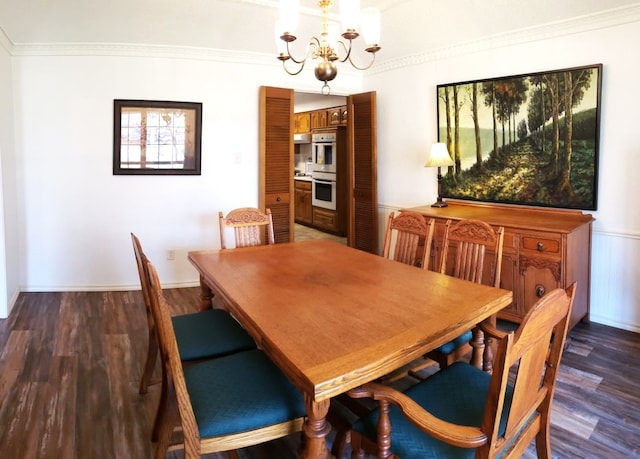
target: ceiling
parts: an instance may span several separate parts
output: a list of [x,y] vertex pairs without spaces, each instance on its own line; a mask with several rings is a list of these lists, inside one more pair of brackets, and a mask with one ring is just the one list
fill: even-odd
[[[278,0],[4,0],[0,0],[0,27],[12,44],[22,46],[45,44],[134,44],[204,48],[275,55],[274,24],[278,16]],[[638,5],[637,1],[623,0],[449,0],[445,1],[411,0],[361,0],[362,7],[379,6],[382,12],[382,32],[378,62],[395,57],[438,49],[455,44],[472,42],[479,39],[589,15],[627,5]],[[319,33],[319,11],[316,0],[301,0],[301,16],[298,34],[301,47],[311,35]],[[337,18],[339,8],[337,0],[330,13]]]

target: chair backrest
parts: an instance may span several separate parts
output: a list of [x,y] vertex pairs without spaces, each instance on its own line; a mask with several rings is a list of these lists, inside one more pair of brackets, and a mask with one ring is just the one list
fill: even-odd
[[151,307],[156,327],[164,375],[167,379],[167,385],[175,391],[179,414],[181,421],[184,439],[185,457],[200,457],[200,437],[197,422],[190,401],[176,339],[171,319],[170,310],[162,291],[161,285],[156,271],[153,265],[147,260],[146,264],[149,275],[151,294]]
[[420,213],[409,211],[404,211],[398,214],[390,213],[386,230],[382,256],[400,262],[414,266],[418,266],[424,269],[428,269],[428,264],[435,225],[433,219],[426,220]]
[[[514,441],[513,457],[519,457],[539,431],[548,431],[558,368],[561,360],[576,288],[575,282],[565,290],[556,289],[542,297],[527,314],[517,331],[509,333],[498,343],[485,413],[481,429],[487,436],[488,442],[478,450],[485,450],[479,457],[494,457],[495,451]],[[514,382],[509,411],[503,413],[508,383],[510,379]],[[504,438],[499,438],[501,420],[501,416],[507,416]]]
[[[504,228],[500,226],[496,232],[488,223],[477,220],[463,220],[452,224],[449,219],[445,225],[440,272],[473,282],[500,287],[500,282],[504,232]],[[493,252],[491,259],[487,260],[487,252]],[[490,263],[487,267],[484,263]]]
[[146,263],[147,263],[147,259],[142,249],[141,244],[137,236],[133,233],[131,233],[132,242],[141,286],[143,298],[147,312],[147,316],[149,323],[149,327],[153,328],[151,305],[151,296]]
[[258,245],[275,244],[272,215],[269,207],[263,212],[259,209],[251,207],[245,207],[232,210],[225,217],[222,212],[219,212],[220,236],[221,248],[226,249],[228,245],[225,240],[225,233],[227,228],[233,228],[235,237],[235,247],[237,248],[254,246]]

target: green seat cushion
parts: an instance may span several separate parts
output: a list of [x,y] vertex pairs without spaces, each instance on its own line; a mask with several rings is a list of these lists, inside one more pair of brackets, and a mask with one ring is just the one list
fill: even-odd
[[181,360],[186,361],[227,355],[232,353],[256,348],[255,342],[236,320],[226,311],[216,309],[172,317],[172,321],[178,345]]
[[[490,375],[466,363],[457,362],[409,388],[405,393],[432,414],[442,419],[456,424],[480,427],[484,413],[490,382]],[[475,449],[456,447],[438,440],[423,432],[408,420],[395,405],[391,405],[390,413],[391,427],[391,450],[403,459],[451,459],[474,458]],[[375,441],[378,418],[378,408],[354,424],[354,430]],[[503,413],[508,414],[511,405],[512,388],[508,387]],[[500,424],[500,434],[503,434],[506,427],[506,415],[503,415]]]
[[467,343],[472,339],[472,332],[469,330],[455,339],[450,341],[435,349],[437,351],[445,355],[448,355],[452,353],[457,349]]
[[242,432],[302,417],[306,414],[303,396],[270,359],[261,350],[251,350],[187,366],[184,370],[187,388],[202,438]]

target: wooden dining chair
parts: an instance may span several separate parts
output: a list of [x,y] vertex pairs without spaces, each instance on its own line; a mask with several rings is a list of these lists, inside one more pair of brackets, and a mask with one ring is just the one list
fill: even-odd
[[434,219],[426,220],[420,213],[409,211],[404,211],[398,214],[391,212],[389,216],[385,236],[382,256],[399,262],[427,269],[428,263],[434,231]]
[[[468,281],[499,287],[500,283],[504,232],[504,228],[500,226],[496,232],[488,223],[477,220],[464,220],[454,223],[448,220],[445,225],[444,237],[442,245],[442,253],[439,271],[444,274],[450,275]],[[426,356],[438,363],[440,368],[444,368],[468,354],[472,349],[472,345],[479,347],[484,347],[482,336],[478,333],[474,337],[471,330],[430,352]]]
[[[168,305],[162,291],[156,270],[151,263],[147,262],[152,291],[152,311],[157,328],[163,369],[169,390],[169,409],[163,412],[155,454],[156,459],[164,459],[171,446],[183,447],[185,459],[200,458],[202,454],[235,450],[292,434],[301,431],[306,413],[304,399],[301,393],[261,350],[254,349],[200,362],[184,367],[180,358],[176,336]],[[172,434],[179,425],[182,429],[182,442],[176,446],[171,444]]]
[[552,458],[549,435],[551,410],[557,374],[567,333],[570,314],[575,294],[575,283],[565,290],[557,289],[542,297],[527,314],[517,330],[508,333],[497,330],[486,321],[481,325],[483,332],[497,340],[494,369],[491,375],[465,362],[457,362],[402,392],[385,385],[370,383],[349,392],[350,396],[357,398],[373,398],[379,402],[379,408],[355,423],[351,435],[352,449],[363,459],[365,451],[383,458],[394,457],[392,453],[403,459],[417,459],[441,457],[454,458],[520,458],[534,438],[536,443],[537,457],[547,459]]
[[[180,360],[185,363],[208,358],[213,358],[256,348],[254,340],[230,314],[220,309],[213,309],[204,311],[172,317],[172,321],[178,345]],[[147,318],[148,340],[147,353],[139,387],[139,394],[145,394],[152,377],[158,355],[158,342],[155,323],[152,312],[152,296],[146,256],[143,251],[139,239],[135,234],[131,233],[132,242],[141,285]],[[166,406],[166,385],[163,379],[160,404],[153,433],[153,439],[157,436],[158,420]]]
[[225,235],[227,229],[233,228],[235,239],[235,247],[238,248],[260,245],[275,244],[273,222],[271,212],[268,208],[263,212],[259,209],[251,207],[245,207],[232,210],[225,217],[223,213],[219,211],[220,241],[222,250],[228,248],[228,246]]

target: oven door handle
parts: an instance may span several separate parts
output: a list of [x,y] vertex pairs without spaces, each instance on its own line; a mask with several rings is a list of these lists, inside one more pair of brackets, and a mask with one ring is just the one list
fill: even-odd
[[335,180],[316,179],[313,179],[313,181],[323,183],[327,183],[332,184],[330,183],[335,183]]

